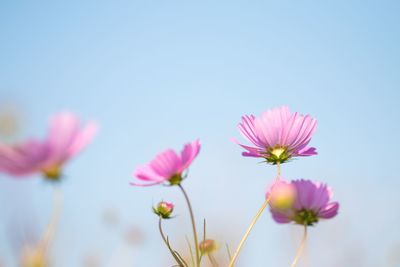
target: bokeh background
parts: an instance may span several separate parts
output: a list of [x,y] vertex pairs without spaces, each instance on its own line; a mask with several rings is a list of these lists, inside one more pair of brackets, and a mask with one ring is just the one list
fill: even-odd
[[[133,169],[166,148],[180,149],[185,142],[200,138],[203,145],[201,153],[190,169],[190,177],[184,183],[192,199],[199,225],[207,217],[209,235],[222,243],[220,257],[225,257],[224,244],[229,243],[233,250],[263,199],[265,189],[275,176],[275,168],[258,163],[257,159],[241,158],[241,149],[230,141],[231,137],[241,138],[236,128],[242,114],[258,114],[267,109],[286,104],[293,110],[311,114],[319,120],[318,129],[311,143],[318,149],[319,155],[283,165],[283,176],[287,178],[308,178],[327,182],[335,190],[335,198],[341,202],[340,215],[313,228],[301,266],[400,266],[400,183],[398,165],[400,57],[400,1],[201,1],[25,1],[0,1],[0,117],[1,143],[11,143],[32,136],[40,137],[46,134],[48,116],[62,110],[71,110],[86,120],[96,120],[101,128],[94,142],[65,168],[66,178],[61,186],[64,194],[63,212],[52,252],[53,266],[170,266],[171,260],[157,232],[157,219],[151,212],[151,205],[162,199],[176,202],[177,218],[166,223],[166,229],[176,246],[185,246],[185,234],[190,235],[189,220],[181,194],[173,187],[136,188],[129,185]],[[16,179],[0,174],[0,261],[5,267],[17,266],[21,244],[37,239],[45,229],[51,212],[52,187],[37,176]],[[266,212],[256,226],[239,259],[238,266],[289,266],[301,237],[301,227],[276,225]]]

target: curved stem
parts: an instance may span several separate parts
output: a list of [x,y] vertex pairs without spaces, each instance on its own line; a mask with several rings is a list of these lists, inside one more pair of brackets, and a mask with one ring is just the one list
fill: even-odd
[[269,195],[264,202],[261,207],[258,211],[244,235],[230,261],[229,266],[229,267],[233,267],[237,258],[239,254],[241,249],[249,235],[252,229],[262,213],[267,206],[269,202],[270,198],[270,195]]
[[291,265],[291,267],[295,267],[299,259],[303,252],[304,248],[307,238],[307,227],[308,226],[304,225],[304,232],[302,240],[295,257]]
[[[235,252],[232,257],[228,266],[233,267],[242,247],[255,224],[267,206],[270,200],[271,196],[269,193],[266,199],[260,208],[251,222],[251,223],[240,242]],[[281,169],[280,168],[280,162],[278,162],[277,165],[277,175],[275,180],[278,181],[280,180]]]
[[194,242],[196,258],[196,266],[199,267],[200,265],[200,256],[198,244],[198,240],[196,226],[193,211],[189,198],[186,192],[180,183],[178,185],[182,192],[186,200],[190,215],[193,233]]
[[165,235],[162,229],[162,219],[160,216],[158,226],[160,234],[165,244],[176,261],[180,267],[184,267],[185,266],[178,257],[173,250],[170,245],[168,240]]

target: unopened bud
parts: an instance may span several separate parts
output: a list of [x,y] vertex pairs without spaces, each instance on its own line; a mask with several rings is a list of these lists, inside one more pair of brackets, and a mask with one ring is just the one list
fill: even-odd
[[200,241],[199,247],[200,251],[202,254],[206,254],[211,253],[217,250],[218,248],[218,247],[215,241],[211,239],[207,239],[201,242]]
[[173,211],[174,207],[174,205],[173,204],[168,202],[163,201],[159,203],[158,203],[156,207],[153,207],[153,209],[154,213],[161,217],[161,218],[165,219],[169,219]]

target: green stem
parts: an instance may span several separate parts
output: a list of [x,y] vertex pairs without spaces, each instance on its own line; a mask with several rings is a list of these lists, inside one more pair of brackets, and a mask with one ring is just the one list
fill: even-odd
[[165,235],[162,229],[162,219],[160,216],[158,226],[159,227],[159,231],[163,240],[165,244],[176,261],[180,267],[184,267],[185,266],[175,253],[171,247],[169,243],[169,242],[165,236]]
[[193,233],[194,243],[196,258],[196,266],[199,267],[200,267],[200,255],[199,250],[197,233],[195,221],[192,207],[188,196],[181,184],[178,184],[178,185],[182,192],[186,200],[190,215]]

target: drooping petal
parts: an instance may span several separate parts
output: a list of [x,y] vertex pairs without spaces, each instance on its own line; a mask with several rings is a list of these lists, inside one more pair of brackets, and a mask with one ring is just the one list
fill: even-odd
[[274,220],[278,223],[282,224],[286,223],[290,223],[292,220],[292,218],[287,214],[281,213],[277,211],[271,210],[271,213]]
[[236,139],[232,138],[231,140],[235,143],[239,145],[248,151],[246,152],[242,152],[242,155],[248,157],[263,157],[262,153],[260,152],[258,148],[254,147],[247,146],[239,143]]
[[328,204],[318,213],[319,218],[328,219],[332,218],[337,215],[339,207],[339,203],[337,202],[333,202]]
[[42,162],[47,158],[48,150],[46,145],[38,141],[34,140],[31,140],[24,143],[12,146],[0,145],[0,171],[16,176],[21,176],[33,174],[39,170],[40,170]]

